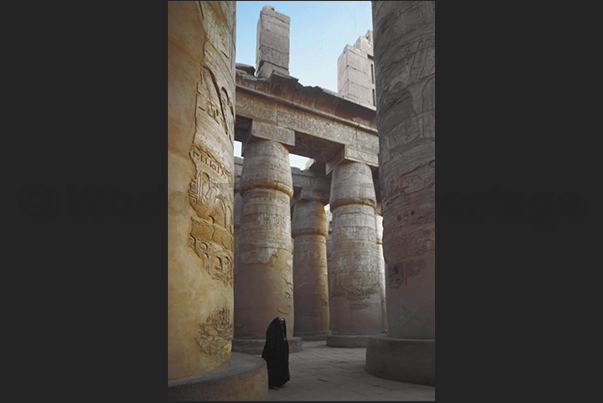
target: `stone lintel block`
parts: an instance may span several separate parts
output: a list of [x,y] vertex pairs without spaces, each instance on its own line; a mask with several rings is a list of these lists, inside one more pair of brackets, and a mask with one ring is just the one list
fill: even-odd
[[286,146],[295,147],[295,134],[294,130],[280,127],[272,124],[254,120],[251,127],[251,136],[260,139],[276,141]]
[[378,154],[373,153],[350,146],[346,144],[342,150],[338,153],[330,160],[326,162],[326,173],[327,175],[340,163],[345,160],[349,161],[365,163],[373,170],[378,169]]
[[378,168],[378,154],[377,154],[353,147],[346,144],[344,148],[345,152],[345,159],[356,162],[361,162],[366,164],[373,170]]

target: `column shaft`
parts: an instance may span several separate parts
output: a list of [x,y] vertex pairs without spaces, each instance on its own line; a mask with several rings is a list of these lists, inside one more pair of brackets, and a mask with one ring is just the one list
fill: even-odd
[[301,199],[295,206],[292,225],[292,233],[294,240],[293,276],[294,290],[295,322],[295,335],[304,335],[328,332],[329,328],[329,315],[326,243],[327,229],[326,217],[323,202]]
[[[384,223],[383,244],[388,279],[387,298],[388,320],[388,336],[397,338],[426,339],[435,337],[435,2],[411,2],[374,2],[373,14],[375,33],[375,53],[376,81],[378,98],[377,117],[380,145],[380,183]],[[401,68],[399,55],[403,55]]]
[[379,174],[383,223],[383,245],[387,276],[387,299],[388,335],[369,338],[366,356],[366,371],[376,376],[404,382],[435,385],[435,1],[408,1],[398,2],[372,1],[377,104],[377,123],[380,147],[379,158]]
[[291,171],[288,158],[288,150],[280,143],[268,140],[250,142],[246,147],[241,182],[242,207],[239,246],[238,272],[235,281],[235,292],[237,296],[235,308],[235,339],[243,339],[264,340],[267,327],[275,317],[282,316],[286,319],[288,338],[293,336],[294,321],[292,265],[293,257],[291,234],[290,199],[293,192]]
[[232,285],[233,255],[233,158],[235,78],[235,25],[236,1],[203,2],[168,2],[168,347],[168,380],[186,378],[215,370],[229,363],[231,356],[233,293]]
[[366,164],[344,161],[334,168],[331,185],[330,206],[333,216],[333,240],[331,261],[332,265],[329,274],[330,290],[331,320],[333,335],[367,335],[380,333],[382,328],[381,307],[379,288],[379,276],[376,249],[375,214],[375,192],[370,168]]

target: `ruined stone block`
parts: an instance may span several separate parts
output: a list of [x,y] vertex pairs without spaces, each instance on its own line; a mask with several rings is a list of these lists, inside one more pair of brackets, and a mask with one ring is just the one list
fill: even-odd
[[[276,70],[288,75],[289,57],[289,37],[290,17],[278,12],[271,6],[266,6],[261,10],[257,28],[256,61],[257,77],[268,78],[272,71]],[[269,63],[273,65],[262,68],[265,63]]]

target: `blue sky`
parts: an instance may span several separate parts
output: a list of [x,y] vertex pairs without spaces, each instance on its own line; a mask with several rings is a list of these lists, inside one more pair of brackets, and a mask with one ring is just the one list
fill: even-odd
[[[275,10],[290,17],[290,52],[289,71],[290,75],[299,79],[299,83],[306,86],[319,86],[337,93],[337,60],[346,44],[353,45],[360,36],[364,36],[368,30],[372,30],[371,1],[274,1],[266,0],[264,1],[237,1],[236,54],[236,62],[255,66],[256,39],[257,25],[261,9],[266,5],[274,6]],[[291,165],[304,168],[307,158],[290,156]],[[235,155],[240,156],[240,144],[235,144]]]

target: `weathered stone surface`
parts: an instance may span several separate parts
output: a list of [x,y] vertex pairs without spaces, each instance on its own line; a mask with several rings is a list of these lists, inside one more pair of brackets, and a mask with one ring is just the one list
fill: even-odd
[[358,39],[354,46],[347,45],[338,59],[338,90],[339,94],[346,98],[371,108],[375,107],[374,91],[375,89],[375,77],[373,57],[372,31],[368,31],[366,35]]
[[361,335],[380,334],[382,328],[381,305],[379,289],[379,276],[377,258],[375,222],[375,195],[371,171],[367,164],[345,161],[336,166],[333,171],[330,206],[333,216],[333,239],[331,263],[329,271],[332,335],[342,334]]
[[413,1],[397,2],[373,1],[374,48],[377,97],[377,121],[380,145],[379,162],[379,187],[383,217],[383,245],[386,268],[388,331],[387,337],[370,337],[367,347],[366,371],[374,375],[397,381],[435,385],[435,134],[435,1]]
[[294,290],[295,324],[296,335],[300,333],[321,333],[329,331],[329,312],[326,243],[327,229],[326,217],[323,202],[301,199],[295,206],[292,224],[292,235],[294,239],[293,280]]
[[168,401],[268,401],[268,376],[266,362],[262,358],[240,353],[233,352],[230,362],[220,369],[204,374],[168,382]]
[[435,339],[400,339],[384,336],[370,336],[367,341],[366,364],[365,370],[369,373],[378,377],[402,382],[431,385],[435,386]]
[[247,143],[241,180],[242,209],[240,230],[238,270],[235,280],[235,294],[237,295],[235,307],[235,327],[234,331],[236,339],[265,339],[265,333],[268,326],[275,317],[284,316],[287,322],[287,336],[292,338],[294,325],[292,261],[293,261],[291,231],[290,200],[293,193],[291,173],[287,150],[282,144],[267,140]]
[[430,339],[435,337],[435,105],[435,2],[384,2],[378,1],[373,3],[373,19],[375,30],[375,55],[378,99],[377,118],[380,142],[380,185],[384,223],[383,245],[388,277],[387,307],[389,316],[388,335],[395,338],[407,338]]
[[[298,84],[297,79],[276,74],[265,80],[252,76],[242,69],[237,71],[237,117],[249,121],[259,121],[275,125],[283,129],[295,131],[295,146],[289,152],[299,155],[308,156],[320,162],[327,162],[346,145],[354,149],[361,150],[372,157],[368,158],[361,154],[368,164],[376,168],[378,159],[379,146],[375,123],[374,111],[331,92],[317,87],[305,87]],[[248,132],[240,129],[237,133],[237,140],[243,141]]]
[[[261,355],[263,351],[266,341],[265,339],[240,339],[234,338],[232,344],[232,351],[235,352],[256,355]],[[290,354],[302,351],[302,338],[295,336],[293,337],[288,337],[287,340],[289,347],[289,352]]]
[[227,364],[230,359],[233,318],[232,274],[233,268],[233,156],[235,88],[235,23],[236,1],[203,2],[168,2],[168,380],[180,379],[213,371]]
[[275,125],[256,120],[252,122],[251,131],[251,135],[259,139],[272,140],[280,143],[284,145],[295,146],[295,135],[294,131],[290,129],[286,129]]
[[274,69],[283,74],[288,75],[289,59],[289,35],[290,17],[278,12],[271,6],[267,5],[261,10],[257,28],[256,63],[257,77],[269,78]]

